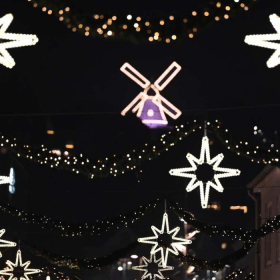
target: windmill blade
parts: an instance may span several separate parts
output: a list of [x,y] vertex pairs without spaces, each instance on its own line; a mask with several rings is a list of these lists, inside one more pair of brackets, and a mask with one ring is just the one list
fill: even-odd
[[[143,92],[140,92],[130,103],[129,105],[125,107],[121,113],[121,115],[125,116],[125,115],[131,108],[137,104],[137,102],[139,102],[137,106],[141,103],[141,99],[142,101],[145,95]],[[137,108],[138,110],[138,107]]]
[[119,69],[135,82],[143,88],[147,88],[150,84],[150,81],[148,80],[140,73],[128,63],[127,62]]
[[[163,73],[156,81],[154,84],[161,92],[170,82],[178,73],[181,69],[182,68],[178,63],[174,61]],[[160,85],[160,84],[172,70],[174,70],[172,74]],[[174,69],[175,67],[175,71]]]

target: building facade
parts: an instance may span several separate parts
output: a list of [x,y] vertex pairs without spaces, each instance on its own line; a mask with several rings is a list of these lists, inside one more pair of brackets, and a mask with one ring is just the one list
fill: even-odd
[[[280,170],[278,167],[274,167],[267,165],[261,172],[247,187],[250,196],[255,200],[256,210],[256,226],[257,228],[273,217],[280,214]],[[256,274],[256,280],[268,280],[266,279],[275,280],[280,279],[280,229],[262,239],[259,242],[256,246],[255,262]]]

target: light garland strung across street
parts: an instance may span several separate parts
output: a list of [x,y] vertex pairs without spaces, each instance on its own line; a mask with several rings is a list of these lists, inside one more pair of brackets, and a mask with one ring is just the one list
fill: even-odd
[[[160,94],[160,93],[171,81],[178,73],[181,69],[181,67],[178,63],[174,61],[165,71],[153,84],[128,63],[126,63],[121,67],[121,71],[144,89],[144,91],[139,93],[131,102],[121,113],[124,116],[128,111],[132,109],[133,114],[137,112],[136,116],[141,119],[143,124],[144,124],[150,128],[155,128],[167,126],[168,122],[166,118],[165,113],[171,117],[171,118],[176,119],[181,115],[181,111],[178,109]],[[154,91],[155,95],[149,95],[148,91],[152,89]]]
[[139,15],[126,14],[126,16],[120,15],[109,15],[100,13],[88,16],[88,11],[81,13],[69,1],[47,0],[26,0],[32,4],[34,8],[38,8],[49,15],[54,15],[69,28],[73,32],[79,32],[85,36],[91,36],[96,37],[126,39],[136,42],[163,42],[168,43],[180,39],[193,38],[197,32],[211,25],[211,23],[229,19],[242,11],[249,11],[249,6],[258,0],[244,0],[216,1],[212,1],[206,6],[200,9],[191,11],[183,16],[177,16],[171,13],[169,16],[153,17],[146,17]]
[[255,274],[256,273],[252,272],[246,277],[245,278],[244,280],[254,280],[255,278]]
[[[6,31],[10,25],[13,20],[13,15],[11,14],[7,14],[1,18],[0,19],[0,64],[1,64],[9,68],[13,68],[15,66],[15,62],[7,50],[7,49],[34,45],[38,42],[38,39],[36,35],[17,34],[13,33],[6,33]],[[1,40],[5,40],[5,42],[1,42]],[[7,43],[6,41],[7,39],[8,41]]]
[[0,210],[5,213],[9,214],[27,224],[34,224],[39,226],[44,229],[60,232],[61,236],[68,237],[79,237],[83,236],[87,234],[94,235],[98,235],[103,234],[110,231],[121,229],[122,227],[126,227],[131,226],[148,213],[152,211],[156,207],[160,201],[159,199],[156,199],[130,212],[123,215],[118,215],[109,219],[103,220],[98,220],[94,222],[78,223],[67,223],[63,221],[53,219],[44,215],[35,213],[28,213],[20,209],[14,207],[6,203],[0,202]]
[[[161,272],[164,271],[173,270],[174,268],[175,267],[168,266],[164,267],[161,259],[156,260],[156,256],[157,255],[153,254],[150,256],[150,260],[149,261],[146,257],[142,257],[142,259],[145,265],[135,266],[131,268],[134,270],[144,271],[144,273],[141,278],[141,279],[145,279],[149,278],[150,280],[154,280],[157,278],[161,279],[165,279],[165,278]],[[149,267],[151,264],[157,266],[157,271],[150,271]]]
[[[0,230],[0,245],[1,248],[10,247],[15,247],[17,244],[13,242],[4,240],[2,239],[1,238],[4,234],[5,233],[5,229],[1,229],[3,230]],[[2,254],[0,250],[0,259],[2,256]]]
[[[162,225],[161,230],[153,226],[151,228],[154,234],[155,235],[151,237],[139,238],[137,242],[155,245],[151,248],[150,254],[155,254],[158,252],[162,253],[161,254],[162,264],[164,268],[167,267],[167,263],[169,252],[175,255],[178,255],[179,253],[177,248],[176,245],[185,245],[190,244],[193,242],[192,241],[176,237],[181,227],[177,227],[171,230],[169,228],[168,216],[166,212],[163,217]],[[166,238],[167,234],[169,238]]]
[[[210,160],[210,153],[209,140],[207,136],[203,136],[202,143],[201,151],[199,159],[195,157],[189,153],[187,155],[187,159],[192,167],[185,168],[171,169],[170,174],[174,176],[178,176],[182,177],[191,178],[191,180],[187,186],[186,190],[189,192],[193,191],[195,188],[200,187],[200,193],[201,205],[203,209],[207,208],[208,204],[210,188],[211,187],[220,192],[223,192],[224,189],[219,180],[221,178],[236,176],[240,176],[240,171],[236,169],[224,168],[218,166],[224,158],[223,154],[220,154]],[[213,178],[208,177],[206,182],[203,182],[198,176],[196,172],[203,165],[207,165],[212,168],[214,173]],[[221,173],[215,173],[219,171]],[[206,186],[204,191],[204,185]]]
[[[0,136],[0,147],[5,147],[12,150],[17,156],[31,161],[41,165],[45,165],[58,170],[64,170],[84,175],[91,179],[99,177],[117,176],[133,170],[142,165],[144,162],[153,160],[167,151],[192,133],[203,128],[203,122],[195,120],[182,125],[175,126],[173,130],[163,134],[158,141],[150,144],[146,143],[143,148],[133,150],[123,155],[108,157],[102,160],[92,160],[80,154],[80,156],[58,156],[50,149],[43,144],[39,147],[21,143],[17,143],[16,138],[9,138],[4,135]],[[269,149],[256,145],[251,145],[246,141],[235,140],[236,135],[229,132],[229,130],[223,127],[220,121],[216,120],[215,122],[207,122],[208,130],[212,132],[229,150],[239,156],[245,157],[258,164],[272,164],[276,166],[280,166],[280,155],[276,144],[273,148]]]
[[21,252],[19,249],[17,252],[16,258],[16,262],[14,263],[13,264],[10,260],[6,261],[6,265],[7,264],[9,268],[8,269],[0,270],[0,275],[5,275],[9,276],[9,279],[7,280],[17,280],[17,277],[14,276],[14,272],[17,267],[23,268],[24,271],[22,276],[19,278],[22,280],[29,280],[31,279],[27,276],[29,275],[36,274],[41,272],[41,270],[37,269],[32,269],[28,268],[31,263],[32,262],[28,261],[24,263],[22,263],[22,259]]
[[275,14],[273,14],[269,16],[271,23],[276,31],[277,33],[272,34],[258,35],[249,35],[245,37],[245,41],[247,44],[266,48],[275,50],[275,51],[272,55],[267,62],[267,67],[272,68],[280,64],[280,43],[276,43],[275,41],[280,41],[280,17]]
[[231,273],[231,274],[224,278],[224,280],[234,280],[239,276],[244,273],[245,269],[239,269],[236,271]]
[[[73,278],[63,272],[58,271],[55,267],[52,268],[48,267],[44,267],[41,269],[41,273],[37,275],[40,278],[46,275],[41,275],[43,274],[47,274],[46,280],[53,280],[53,278],[61,280],[71,280],[69,279]],[[49,279],[48,277],[49,275]]]

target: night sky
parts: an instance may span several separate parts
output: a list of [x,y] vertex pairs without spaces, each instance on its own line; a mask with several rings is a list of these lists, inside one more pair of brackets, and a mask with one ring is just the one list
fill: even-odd
[[[36,34],[40,42],[35,46],[8,50],[17,63],[12,70],[0,65],[0,90],[2,99],[0,116],[1,124],[0,131],[35,146],[43,144],[51,148],[65,150],[66,141],[72,141],[75,147],[71,154],[83,155],[97,160],[117,154],[121,155],[150,143],[156,142],[166,130],[149,130],[131,112],[124,117],[119,114],[140,91],[140,87],[119,70],[124,62],[128,62],[149,79],[155,80],[175,60],[182,66],[182,70],[161,93],[184,113],[177,121],[170,120],[170,127],[206,117],[211,121],[217,119],[235,135],[236,139],[254,144],[275,145],[275,131],[279,128],[278,115],[280,103],[279,84],[280,65],[270,70],[265,63],[274,51],[244,44],[245,35],[276,33],[269,20],[269,14],[279,13],[280,3],[274,0],[259,0],[246,12],[242,12],[233,19],[216,23],[200,32],[193,40],[185,39],[171,44],[157,43],[134,43],[123,40],[110,40],[88,37],[69,31],[55,16],[50,16],[23,0],[1,0],[0,17],[11,12],[15,18],[7,32]],[[188,167],[186,156],[188,151],[198,158],[203,134],[200,130],[181,141],[173,148],[153,161],[147,162],[138,169],[116,177],[89,179],[81,175],[58,171],[17,158],[10,152],[2,150],[0,157],[0,175],[8,175],[12,163],[16,173],[16,194],[9,194],[7,185],[0,185],[1,200],[30,212],[40,213],[53,218],[71,222],[82,222],[105,219],[118,214],[124,214],[156,198],[166,197],[179,203],[184,209],[193,213],[197,219],[209,223],[223,224],[250,229],[254,227],[254,203],[247,193],[246,185],[261,171],[264,165],[258,165],[227,150],[213,134],[207,135],[212,142],[211,156],[223,153],[225,157],[220,166],[241,169],[241,177],[220,179],[225,190],[222,194],[211,189],[209,203],[218,202],[221,206],[221,211],[201,210],[198,190],[188,193],[184,190],[190,179],[169,176],[170,168]],[[164,206],[162,202],[156,210],[130,228],[97,237],[63,238],[59,234],[28,225],[0,212],[1,228],[7,229],[6,238],[27,240],[34,245],[52,252],[81,258],[102,256],[116,249],[124,247],[137,238],[151,235],[151,224],[160,228]],[[79,9],[91,14],[101,11],[108,13],[120,13],[177,15],[197,8],[209,1],[165,1],[102,1],[74,0]],[[231,252],[231,247],[221,252],[222,239],[205,237],[201,234],[190,247],[200,259],[214,259]],[[91,271],[70,271],[64,268],[58,268],[82,279],[123,279],[121,275],[110,269],[103,272]],[[32,267],[51,266],[45,260],[35,257],[22,247],[23,257],[32,261]],[[0,261],[2,269],[7,258],[14,261],[16,249],[9,249]],[[229,205],[248,205],[248,214],[229,210]],[[170,212],[171,228],[182,225],[175,215]],[[149,255],[149,246],[142,245],[135,253]],[[264,136],[254,136],[254,125],[263,130]],[[55,135],[47,135],[46,130],[51,127],[55,130]],[[182,279],[180,274],[173,279]]]

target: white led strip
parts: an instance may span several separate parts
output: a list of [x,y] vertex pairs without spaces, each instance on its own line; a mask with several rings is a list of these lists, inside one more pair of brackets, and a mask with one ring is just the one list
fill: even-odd
[[[154,234],[155,235],[151,237],[139,238],[137,242],[150,244],[154,245],[151,250],[150,254],[156,254],[157,252],[161,252],[161,254],[162,264],[165,269],[167,267],[167,263],[168,257],[169,252],[174,254],[177,255],[179,254],[177,247],[176,249],[176,244],[180,244],[182,245],[186,244],[190,244],[193,242],[192,241],[176,237],[181,227],[177,227],[169,231],[169,227],[168,216],[166,212],[163,217],[162,226],[161,230],[160,230],[154,226],[151,227],[152,230]],[[157,240],[159,236],[159,235],[163,234],[164,233],[171,235],[172,241],[171,245],[170,243],[171,248],[164,248],[158,244]]]
[[17,252],[16,258],[16,262],[14,263],[13,264],[10,260],[6,261],[6,265],[7,264],[9,268],[8,269],[0,270],[0,275],[4,275],[11,276],[7,279],[10,280],[17,280],[17,277],[14,277],[14,271],[16,267],[22,267],[24,271],[23,276],[19,278],[21,279],[19,280],[29,280],[31,279],[27,276],[29,275],[39,273],[41,272],[41,270],[35,269],[30,269],[28,268],[31,263],[32,262],[28,261],[24,263],[22,263],[22,259],[21,252],[19,249]]
[[[144,271],[145,272],[141,278],[141,279],[145,279],[150,278],[150,280],[153,280],[157,278],[161,279],[165,279],[165,278],[161,272],[164,271],[171,270],[175,269],[173,267],[169,266],[163,267],[161,259],[156,260],[156,258],[155,254],[151,254],[150,259],[149,261],[146,257],[142,257],[142,259],[144,263],[144,265],[136,266],[131,268],[134,270]],[[148,267],[150,263],[154,263],[158,265],[158,272],[154,274],[150,273],[149,272]]]
[[10,68],[14,67],[15,63],[14,59],[11,56],[7,50],[7,49],[12,48],[35,45],[38,41],[38,39],[36,35],[17,34],[13,33],[6,33],[7,28],[9,27],[13,19],[13,15],[11,14],[7,14],[1,18],[0,19],[0,41],[2,40],[8,40],[8,42],[4,42],[2,43],[0,42],[0,64],[1,64],[9,68]]
[[271,23],[276,31],[277,33],[272,34],[256,35],[249,35],[245,37],[245,41],[247,44],[266,48],[275,50],[275,51],[272,55],[267,62],[267,67],[272,68],[280,64],[280,43],[273,42],[275,41],[279,41],[280,39],[280,18],[275,14],[273,14],[269,16]]
[[[189,162],[192,167],[186,168],[172,169],[168,172],[174,176],[178,176],[182,177],[191,178],[191,180],[187,186],[186,191],[190,192],[199,186],[200,190],[200,194],[201,204],[202,208],[207,208],[208,204],[209,197],[210,187],[212,187],[219,192],[223,192],[224,189],[219,180],[221,178],[223,178],[235,176],[239,176],[241,172],[237,169],[234,169],[218,167],[224,157],[222,153],[211,159],[210,158],[210,153],[209,140],[207,136],[202,138],[202,143],[200,157],[199,159],[190,154],[187,154],[187,158]],[[196,174],[194,173],[197,169],[197,165],[207,164],[213,168],[214,173],[214,177],[212,181],[206,181],[205,191],[204,188],[204,184],[202,181],[198,181]],[[223,172],[221,173],[216,173],[217,172]]]
[[[181,66],[177,62],[173,62],[157,80],[154,84],[151,84],[149,80],[148,80],[127,62],[119,69],[124,73],[130,78],[144,89],[144,91],[139,93],[131,102],[121,113],[124,116],[128,111],[132,109],[133,114],[137,112],[137,117],[140,117],[143,111],[144,105],[147,100],[151,99],[153,103],[157,105],[161,116],[163,120],[149,120],[149,122],[157,123],[166,124],[168,123],[165,116],[165,113],[174,119],[176,119],[181,115],[181,111],[172,104],[159,93],[171,82],[171,81],[178,73],[181,69]],[[155,93],[155,96],[151,96],[147,94],[149,89],[153,89]],[[161,83],[175,67],[175,69],[171,75],[160,85],[160,81]],[[162,106],[163,102],[166,106]],[[142,121],[145,123],[145,120]],[[129,69],[130,71],[126,70]]]
[[[13,242],[4,240],[2,239],[1,238],[4,234],[5,233],[5,229],[4,229],[0,230],[0,248],[1,247],[15,247],[17,244]],[[2,257],[2,253],[0,251],[0,257]]]

